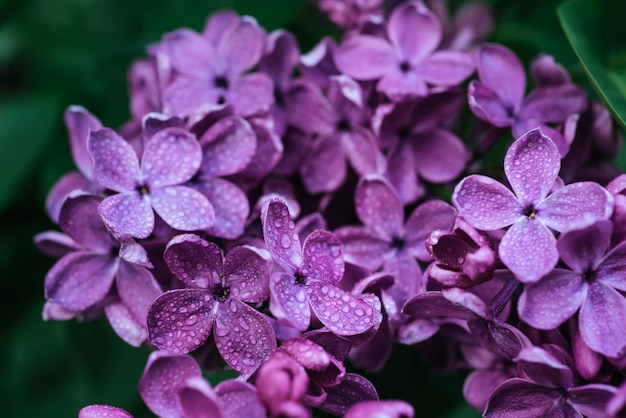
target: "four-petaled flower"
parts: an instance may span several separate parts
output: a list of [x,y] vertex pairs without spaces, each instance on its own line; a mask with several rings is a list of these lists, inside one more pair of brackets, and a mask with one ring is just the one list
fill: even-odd
[[311,319],[311,309],[320,321],[332,332],[339,335],[352,335],[361,334],[376,326],[376,311],[372,306],[338,287],[344,272],[343,252],[341,242],[335,235],[327,231],[316,230],[307,237],[302,248],[295,226],[284,200],[274,198],[265,205],[262,212],[263,230],[265,242],[274,260],[285,271],[272,274],[270,281],[270,309],[276,318],[289,323],[299,330],[305,330],[309,327]]
[[94,176],[104,186],[118,193],[104,199],[98,208],[98,212],[109,229],[116,236],[132,236],[136,238],[146,238],[152,233],[155,221],[154,210],[172,228],[188,231],[199,230],[210,227],[214,221],[214,210],[207,198],[199,192],[181,184],[191,179],[198,170],[202,159],[202,153],[199,143],[193,135],[181,128],[172,127],[161,130],[152,136],[145,145],[140,164],[136,154],[130,144],[112,130],[106,128],[90,132],[89,150],[94,160]]
[[158,348],[179,353],[187,353],[201,346],[213,331],[217,348],[225,362],[234,369],[243,373],[251,373],[276,350],[276,336],[266,316],[242,302],[261,302],[268,298],[268,261],[255,247],[239,246],[229,251],[224,259],[222,251],[218,246],[192,234],[184,234],[175,237],[170,241],[164,254],[164,259],[172,273],[189,288],[168,291],[156,299],[150,309],[147,322],[151,342]]
[[581,224],[609,218],[613,209],[613,198],[602,186],[592,182],[580,182],[565,186],[548,195],[555,183],[560,167],[560,158],[556,144],[538,128],[530,131],[513,143],[506,153],[503,168],[514,193],[497,181],[483,175],[472,175],[465,178],[456,186],[452,199],[461,216],[476,228],[487,231],[500,229],[512,225],[503,236],[499,246],[499,255],[504,264],[524,283],[535,282],[554,268],[558,260],[556,240],[549,228],[561,232]]

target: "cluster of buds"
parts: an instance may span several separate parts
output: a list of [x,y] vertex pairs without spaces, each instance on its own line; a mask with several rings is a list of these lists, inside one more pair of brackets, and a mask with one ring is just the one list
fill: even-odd
[[[314,408],[345,417],[413,417],[410,400],[380,400],[373,384],[363,374],[383,369],[396,343],[417,346],[425,361],[440,369],[470,371],[463,391],[468,403],[488,417],[545,416],[624,416],[626,409],[626,323],[626,226],[625,179],[612,164],[621,142],[604,107],[587,101],[586,94],[550,56],[541,56],[529,66],[535,88],[528,94],[525,69],[515,54],[503,45],[482,42],[489,35],[491,16],[482,4],[468,4],[451,19],[442,1],[409,0],[386,10],[381,0],[319,1],[320,6],[346,33],[340,44],[326,37],[310,52],[302,55],[294,35],[282,29],[268,34],[252,18],[224,10],[211,16],[202,32],[179,28],[148,48],[148,57],[134,62],[129,73],[131,121],[115,132],[82,107],[71,106],[64,114],[77,171],[65,175],[53,187],[46,203],[47,213],[63,232],[41,232],[35,240],[43,252],[59,258],[45,278],[45,320],[106,317],[117,335],[128,344],[154,347],[139,383],[139,393],[150,410],[160,417],[310,417]],[[503,175],[492,178],[481,174],[484,154],[510,130],[514,139],[504,158]],[[90,405],[79,413],[80,418],[131,416],[127,411],[107,405]],[[239,375],[211,387],[201,373],[227,368]],[[469,129],[459,129],[460,113],[471,115]]]

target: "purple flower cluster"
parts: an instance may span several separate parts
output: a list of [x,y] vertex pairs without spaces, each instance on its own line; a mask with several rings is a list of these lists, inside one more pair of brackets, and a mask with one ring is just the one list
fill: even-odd
[[[529,68],[535,86],[528,95],[525,69],[512,51],[502,45],[482,42],[489,34],[492,16],[482,4],[469,4],[450,19],[442,2],[405,1],[387,12],[378,0],[320,0],[319,7],[346,31],[340,44],[326,37],[308,54],[301,54],[294,36],[283,29],[269,34],[252,18],[224,10],[211,16],[202,32],[179,28],[148,48],[148,57],[135,62],[129,72],[132,119],[116,133],[83,108],[72,105],[64,114],[77,171],[63,176],[49,194],[45,209],[63,232],[43,232],[35,238],[42,251],[59,258],[45,278],[45,320],[106,317],[117,334],[130,345],[154,347],[139,383],[139,393],[152,412],[161,417],[311,417],[312,408],[345,417],[413,417],[413,408],[403,400],[381,400],[368,378],[349,371],[350,366],[369,372],[383,369],[396,343],[418,346],[425,360],[441,369],[469,371],[463,392],[468,403],[488,417],[567,416],[613,417],[626,415],[626,326],[626,178],[611,165],[620,143],[607,111],[598,103],[588,103],[586,94],[550,56],[540,56]],[[496,140],[507,141],[510,126],[513,139],[503,160],[503,175],[495,178],[481,174],[484,154]],[[106,405],[91,405],[80,411],[80,417],[130,417],[126,411]],[[241,375],[212,387],[201,373],[228,367]],[[476,115],[470,137],[459,137],[460,112]]]

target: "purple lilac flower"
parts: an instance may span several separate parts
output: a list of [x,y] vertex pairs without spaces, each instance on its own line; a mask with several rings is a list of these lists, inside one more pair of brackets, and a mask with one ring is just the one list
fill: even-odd
[[304,151],[299,171],[306,190],[312,194],[335,191],[344,183],[347,173],[346,159],[359,175],[383,172],[385,160],[378,147],[373,132],[365,126],[369,116],[360,86],[348,76],[343,75],[330,77],[327,100],[318,88],[310,83],[302,82],[294,86],[288,99],[288,105],[291,110],[290,124],[307,134],[310,138]]
[[[115,331],[129,344],[138,346],[148,337],[145,324],[150,304],[162,291],[150,272],[144,267],[152,267],[142,247],[135,243],[129,242],[121,246],[108,232],[97,213],[100,200],[93,196],[81,194],[66,199],[59,216],[59,224],[66,235],[72,240],[71,251],[66,254],[51,268],[46,277],[45,286],[46,299],[73,313],[82,312],[104,301],[111,289],[114,282],[120,301],[105,303],[105,311]],[[56,237],[46,235],[37,239],[50,239],[54,241]],[[127,251],[129,246],[133,247],[133,251]]]
[[337,43],[330,37],[324,37],[311,51],[300,56],[300,70],[304,79],[308,80],[314,83],[324,90],[327,89],[329,80],[331,76],[335,76],[343,74],[337,68],[334,61],[335,50],[337,49]]
[[81,409],[78,414],[78,418],[134,418],[131,414],[124,410],[120,408],[114,407],[109,405],[95,404],[93,405],[89,405]]
[[578,386],[575,382],[575,376],[566,362],[558,357],[567,357],[567,353],[554,350],[554,354],[539,347],[529,347],[522,350],[515,360],[527,378],[512,378],[498,386],[487,403],[483,416],[487,418],[510,418],[535,416],[592,417],[606,417],[604,411],[607,403],[616,390],[613,386],[595,383]]
[[233,380],[225,380],[212,389],[208,383],[202,377],[202,371],[194,359],[190,356],[160,351],[151,353],[139,383],[139,393],[149,409],[159,417],[188,418],[200,417],[215,418],[234,418],[241,417],[262,418],[266,417],[265,410],[259,399],[255,387],[245,382]]
[[173,70],[172,79],[164,86],[163,95],[164,113],[181,116],[188,116],[191,123],[195,123],[208,113],[231,105],[239,116],[250,116],[268,111],[273,100],[272,91],[272,82],[267,75],[259,73],[244,74],[259,62],[265,46],[265,34],[252,17],[244,17],[232,22],[232,19],[217,19],[209,22],[204,36],[188,29],[180,29],[164,37],[163,44],[163,53],[169,61]]
[[457,116],[463,103],[460,91],[448,90],[443,92],[431,94],[427,97],[395,104],[383,104],[377,108],[374,120],[379,136],[379,142],[382,148],[388,148],[386,176],[396,189],[403,203],[408,204],[423,196],[425,192],[424,181],[439,184],[448,182],[458,177],[464,169],[469,156],[466,148],[461,140],[446,125]]
[[335,235],[327,231],[318,230],[309,235],[302,246],[286,204],[280,198],[269,202],[263,209],[262,220],[265,243],[274,260],[284,271],[273,274],[270,280],[270,309],[276,318],[289,323],[298,329],[305,330],[309,327],[311,320],[311,309],[315,315],[329,330],[339,335],[354,335],[366,332],[375,325],[376,312],[371,305],[337,287],[344,274],[343,252],[341,243]]
[[597,222],[587,227],[566,232],[558,239],[557,246],[561,259],[570,269],[557,268],[535,283],[527,284],[519,300],[518,309],[522,320],[539,329],[554,329],[578,312],[579,330],[583,340],[591,349],[609,357],[620,357],[626,354],[626,331],[621,323],[626,314],[626,300],[620,292],[626,291],[626,243],[623,242],[609,250],[612,228],[611,222],[606,220]]
[[94,173],[97,180],[104,186],[118,193],[104,199],[98,208],[98,212],[109,229],[117,236],[129,235],[138,238],[147,238],[154,229],[155,218],[153,210],[172,228],[191,231],[210,227],[214,221],[214,212],[212,206],[204,195],[181,184],[193,177],[201,166],[202,152],[196,138],[188,132],[180,128],[169,128],[157,132],[145,145],[140,164],[136,154],[129,143],[110,129],[102,129],[90,132],[89,149],[94,161]]
[[441,201],[432,201],[419,205],[404,224],[404,207],[393,187],[382,176],[365,176],[360,180],[355,193],[355,210],[364,227],[343,227],[335,231],[344,246],[346,262],[363,267],[373,272],[381,268],[395,277],[395,284],[387,291],[392,295],[398,306],[402,306],[406,300],[425,289],[425,284],[421,279],[421,270],[415,258],[426,261],[431,259],[423,243],[433,229],[447,229],[451,227],[456,213],[451,206]]
[[522,64],[510,50],[498,44],[484,44],[477,51],[477,68],[480,81],[475,80],[470,83],[468,90],[469,106],[476,116],[498,127],[512,127],[513,136],[518,139],[529,130],[539,127],[554,141],[562,157],[568,152],[569,144],[561,134],[546,124],[564,122],[569,115],[583,112],[587,104],[585,91],[572,83],[565,83],[554,85],[542,85],[534,90],[524,99],[526,84],[526,78]]
[[387,23],[387,34],[389,41],[370,35],[355,35],[348,37],[335,54],[335,62],[340,70],[358,80],[378,80],[377,90],[383,92],[394,101],[398,101],[417,96],[425,96],[429,93],[427,84],[445,87],[458,85],[474,71],[474,60],[465,53],[449,50],[435,51],[441,42],[442,30],[439,20],[421,1],[410,1],[400,5],[393,10]]
[[512,225],[503,236],[498,249],[501,260],[524,283],[535,282],[554,268],[558,260],[556,240],[550,229],[561,232],[580,224],[610,217],[613,209],[613,198],[604,188],[593,182],[581,182],[568,185],[548,195],[555,182],[560,166],[560,159],[556,144],[538,128],[528,132],[512,144],[505,156],[504,170],[513,192],[497,181],[483,175],[472,175],[463,179],[455,188],[452,199],[460,215],[475,228],[488,231],[495,230]]
[[263,315],[243,302],[260,302],[268,298],[268,262],[254,247],[242,246],[233,248],[224,259],[221,248],[193,234],[184,234],[173,238],[169,243],[164,254],[165,262],[174,275],[190,288],[168,291],[155,300],[150,309],[147,321],[151,342],[159,348],[178,353],[187,353],[201,346],[212,332],[220,355],[232,368],[243,373],[250,373],[269,357],[276,347],[276,339],[272,327]]

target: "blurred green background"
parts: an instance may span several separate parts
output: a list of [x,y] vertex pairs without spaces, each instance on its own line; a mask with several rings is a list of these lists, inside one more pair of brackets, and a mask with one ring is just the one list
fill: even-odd
[[[145,46],[160,39],[162,34],[182,26],[200,30],[211,11],[228,8],[254,16],[268,31],[285,27],[297,35],[302,50],[306,52],[324,35],[340,33],[318,13],[313,2],[289,0],[177,0],[0,0],[0,274],[3,293],[0,320],[0,415],[8,417],[74,417],[82,406],[93,403],[107,403],[125,408],[138,417],[151,416],[137,395],[136,386],[150,350],[131,348],[118,339],[104,319],[90,322],[42,322],[41,315],[44,276],[54,261],[40,254],[33,244],[35,233],[56,228],[44,213],[43,202],[50,187],[61,175],[73,168],[62,113],[69,104],[83,105],[102,120],[105,126],[118,127],[129,118],[125,71],[133,59],[143,56]],[[561,28],[556,12],[558,2],[546,0],[518,1],[488,1],[493,7],[497,25],[491,39],[511,47],[526,63],[540,52],[552,54],[571,71],[574,78],[594,93]],[[461,390],[463,376],[437,374],[421,364],[410,347],[401,347],[384,372],[371,376],[383,398],[404,398],[419,407],[418,417],[477,417],[478,413],[463,405]],[[605,4],[619,4],[613,0]]]

